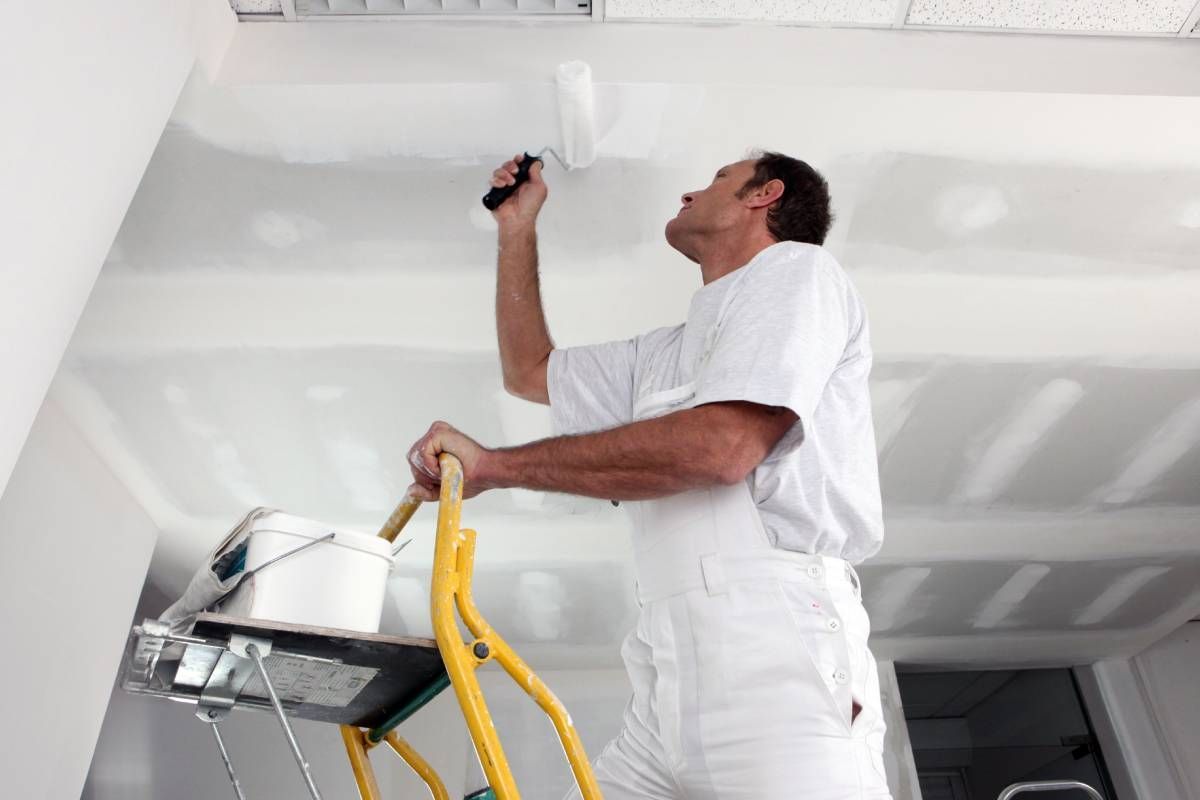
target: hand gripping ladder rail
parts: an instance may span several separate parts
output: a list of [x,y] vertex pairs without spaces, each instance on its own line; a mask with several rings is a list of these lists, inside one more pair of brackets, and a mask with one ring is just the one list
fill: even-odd
[[[489,785],[467,800],[520,800],[517,788],[475,673],[482,664],[495,660],[551,718],[584,800],[602,800],[583,746],[562,703],[480,614],[472,599],[471,588],[476,532],[460,527],[464,480],[461,463],[448,453],[440,455],[441,478],[430,608],[436,641],[306,626],[204,612],[174,627],[152,619],[132,628],[123,664],[122,685],[127,691],[196,704],[196,716],[209,723],[238,800],[245,798],[218,725],[236,707],[275,712],[312,798],[320,800],[320,793],[289,722],[289,717],[338,723],[362,800],[383,800],[367,752],[384,741],[423,779],[435,800],[450,800],[445,786],[431,767],[395,729],[449,685],[453,687]],[[393,542],[421,504],[408,498],[397,507],[378,535]],[[455,616],[455,608],[474,639],[464,643]]]

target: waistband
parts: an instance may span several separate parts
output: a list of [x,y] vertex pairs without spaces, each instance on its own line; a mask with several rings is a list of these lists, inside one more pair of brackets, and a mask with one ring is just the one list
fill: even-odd
[[638,601],[643,604],[702,589],[712,596],[725,593],[731,584],[769,580],[800,583],[807,582],[833,589],[848,590],[861,600],[860,583],[857,574],[850,563],[840,558],[766,548],[743,553],[707,553],[692,561],[645,564],[635,564]]

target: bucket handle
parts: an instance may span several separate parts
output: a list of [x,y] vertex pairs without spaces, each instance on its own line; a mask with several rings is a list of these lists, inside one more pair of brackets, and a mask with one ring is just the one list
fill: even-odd
[[331,532],[321,537],[310,541],[302,545],[289,551],[285,552],[270,559],[251,570],[244,571],[242,579],[243,581],[253,576],[259,572],[270,566],[326,541],[332,541],[336,535],[335,532]]

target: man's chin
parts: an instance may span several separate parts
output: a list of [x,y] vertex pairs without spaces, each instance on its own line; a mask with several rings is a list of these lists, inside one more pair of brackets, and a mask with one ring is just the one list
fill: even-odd
[[697,258],[691,254],[690,249],[686,247],[686,237],[683,233],[680,226],[671,224],[678,221],[673,219],[666,224],[665,235],[668,245],[687,258],[695,263],[699,263]]
[[679,249],[678,242],[681,238],[682,231],[681,220],[677,216],[667,221],[664,230],[665,237],[668,243],[676,249]]

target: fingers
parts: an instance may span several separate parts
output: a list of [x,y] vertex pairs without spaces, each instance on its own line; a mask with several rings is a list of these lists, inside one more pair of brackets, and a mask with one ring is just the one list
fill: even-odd
[[[500,188],[515,185],[519,166],[524,160],[524,154],[516,154],[512,160],[506,162],[499,168],[493,171],[490,183],[493,188]],[[530,166],[530,177],[539,181],[544,164],[538,159]]]
[[[512,162],[508,162],[507,164],[494,171],[490,182],[493,187],[498,188],[513,185],[516,181],[515,177],[517,166]],[[511,163],[513,166],[511,171],[507,168]]]
[[440,466],[438,460],[438,454],[442,451],[439,445],[433,437],[428,437],[421,449],[420,454],[425,472],[440,481]]
[[432,471],[426,466],[423,455],[425,443],[429,437],[428,433],[412,447],[408,453],[407,458],[415,478],[419,480],[423,479],[427,481],[437,481],[440,477],[436,472]]
[[501,188],[505,186],[510,186],[516,183],[515,176],[519,169],[519,165],[523,158],[523,154],[516,154],[512,160],[506,162],[492,173],[491,185],[496,188]]
[[438,456],[443,450],[443,435],[455,431],[450,425],[443,421],[435,421],[429,430],[409,451],[407,457],[415,480],[421,484],[435,486],[440,483],[441,469]]
[[474,486],[474,469],[485,449],[447,423],[439,420],[432,424],[426,434],[413,445],[408,452],[407,457],[414,482],[410,489],[412,497],[423,501],[439,499],[442,484],[440,457],[442,453],[451,454],[460,461],[464,479],[470,475],[467,485],[475,490],[463,497],[473,496],[486,489],[485,485]]
[[431,502],[439,500],[439,491],[429,487],[423,486],[418,483],[414,483],[407,490],[406,496],[424,502]]
[[544,164],[539,160],[532,165],[529,170],[530,182],[536,184],[543,184],[542,175]]

